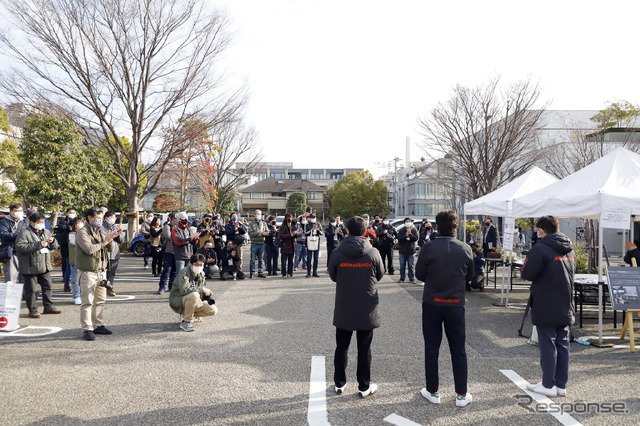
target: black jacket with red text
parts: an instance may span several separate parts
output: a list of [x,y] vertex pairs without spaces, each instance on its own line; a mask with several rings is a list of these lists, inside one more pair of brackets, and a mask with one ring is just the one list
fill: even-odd
[[362,236],[347,236],[332,253],[328,266],[330,278],[336,282],[336,292],[333,325],[344,330],[371,330],[380,326],[380,319],[378,311],[378,297],[377,282],[384,276],[385,272],[381,257],[377,249],[373,248],[367,239]]
[[573,287],[576,263],[575,256],[570,239],[564,234],[557,232],[538,240],[536,244],[529,252],[522,268],[522,278],[532,281],[529,302],[531,307],[532,323],[537,326],[553,327],[570,325],[574,322],[575,306],[573,292]]

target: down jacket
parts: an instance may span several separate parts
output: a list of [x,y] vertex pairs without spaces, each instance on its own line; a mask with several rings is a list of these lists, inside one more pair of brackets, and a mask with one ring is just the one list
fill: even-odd
[[49,230],[45,229],[39,235],[29,226],[23,229],[18,235],[15,246],[17,253],[20,273],[24,275],[39,275],[52,271],[51,259],[51,255],[50,251],[58,248],[58,243],[54,238],[53,243],[47,245],[48,253],[42,253],[41,241],[46,241],[53,236]]

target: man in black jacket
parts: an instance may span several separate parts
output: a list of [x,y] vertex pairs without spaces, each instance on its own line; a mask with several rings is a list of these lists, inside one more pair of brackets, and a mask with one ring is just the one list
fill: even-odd
[[335,390],[337,394],[343,393],[346,385],[346,371],[349,346],[354,329],[356,331],[358,351],[357,378],[360,398],[376,393],[377,385],[370,382],[371,348],[373,329],[381,326],[378,310],[378,299],[377,282],[383,277],[385,272],[379,252],[373,248],[364,235],[367,228],[363,218],[356,216],[347,221],[347,229],[349,236],[344,239],[333,253],[329,262],[329,275],[336,284],[336,291],[333,324],[336,328],[336,346],[334,362]]
[[536,326],[540,351],[540,362],[543,373],[543,379],[540,383],[528,386],[528,390],[551,397],[566,395],[566,386],[568,379],[569,357],[569,327],[574,321],[575,308],[573,294],[573,286],[576,262],[571,242],[567,236],[559,232],[557,217],[545,216],[538,219],[535,226],[539,237],[538,243],[530,250],[522,268],[522,278],[532,281],[529,302],[531,309],[532,324]]
[[440,404],[438,368],[438,358],[442,335],[443,323],[451,355],[456,395],[456,406],[463,407],[472,402],[472,395],[467,392],[467,360],[465,346],[465,287],[472,280],[474,272],[473,258],[470,246],[454,238],[459,218],[453,210],[440,212],[436,217],[436,223],[439,236],[421,248],[416,267],[416,277],[424,283],[422,322],[425,345],[425,365],[426,387],[421,390],[421,395],[434,404]]
[[498,233],[497,228],[493,225],[493,221],[491,217],[487,217],[484,222],[485,228],[485,232],[483,242],[483,253],[485,257],[487,257],[487,253],[495,251],[497,249],[498,239]]
[[438,235],[437,232],[433,232],[432,225],[430,221],[425,217],[422,222],[422,225],[419,232],[419,236],[418,245],[421,247],[426,243],[437,238]]
[[382,257],[383,265],[390,275],[394,275],[393,258],[393,247],[397,240],[397,235],[394,227],[389,222],[389,218],[384,217],[381,225],[378,226],[375,232],[378,237],[378,249]]

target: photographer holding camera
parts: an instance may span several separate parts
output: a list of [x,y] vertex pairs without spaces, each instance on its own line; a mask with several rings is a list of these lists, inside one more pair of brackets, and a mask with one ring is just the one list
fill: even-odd
[[181,314],[182,318],[180,328],[186,332],[195,331],[192,323],[193,317],[213,316],[217,314],[218,310],[213,299],[211,290],[204,287],[205,283],[204,267],[205,263],[205,257],[201,254],[195,254],[190,257],[188,266],[179,271],[177,276],[173,284],[170,295],[170,307],[177,313]]
[[90,208],[85,214],[88,226],[81,228],[76,234],[76,267],[79,272],[78,279],[81,289],[82,304],[81,309],[81,325],[84,332],[82,337],[86,340],[95,340],[95,334],[109,335],[113,333],[104,326],[102,316],[103,306],[107,295],[106,286],[106,272],[109,267],[109,262],[112,240],[122,234],[122,229],[114,230],[103,235],[99,232],[103,225],[103,211],[99,208]]

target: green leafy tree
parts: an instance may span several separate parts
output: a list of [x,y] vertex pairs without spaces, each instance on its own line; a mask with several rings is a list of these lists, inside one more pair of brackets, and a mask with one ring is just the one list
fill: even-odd
[[[16,141],[6,136],[0,143],[0,151],[3,155],[0,155],[0,176],[4,179],[9,180],[14,182],[17,174],[21,168],[21,163],[18,157],[18,145]],[[14,191],[5,184],[0,187],[0,205],[7,205],[19,200]],[[11,127],[8,116],[4,110],[0,107],[0,132],[9,134]]]
[[306,210],[307,204],[307,198],[305,192],[293,192],[289,197],[286,204],[287,211],[292,213],[296,217],[301,214]]
[[375,214],[385,215],[389,214],[390,209],[387,203],[387,189],[381,181],[375,181],[369,170],[349,173],[342,179],[337,182],[328,192],[328,199],[330,214],[331,216],[338,214],[345,218],[366,213],[371,216]]
[[155,199],[153,206],[153,210],[156,212],[163,212],[176,211],[180,209],[180,198],[176,195],[172,193],[160,193]]
[[80,147],[82,137],[77,126],[69,120],[58,116],[38,115],[28,119],[24,132],[18,155],[23,167],[18,176],[16,184],[18,192],[28,205],[36,206],[45,211],[50,210],[54,213],[52,223],[55,226],[57,212],[66,206],[81,209],[106,201],[110,190],[107,177],[109,170],[107,157],[96,147]]
[[4,132],[8,132],[12,129],[11,128],[8,115],[0,106],[0,131]]
[[617,127],[620,128],[628,126],[634,118],[640,114],[640,109],[630,102],[622,100],[624,101],[614,102],[610,103],[605,109],[601,110],[595,115],[590,120],[597,123],[599,128],[606,129]]

